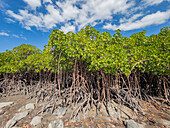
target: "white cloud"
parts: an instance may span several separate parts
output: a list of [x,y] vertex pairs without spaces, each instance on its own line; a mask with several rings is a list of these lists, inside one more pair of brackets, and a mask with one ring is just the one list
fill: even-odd
[[21,34],[19,35],[15,34],[11,34],[4,32],[0,32],[0,36],[7,36],[11,38],[16,38],[20,39],[27,40],[27,38]]
[[22,34],[21,34],[18,36],[22,39],[27,40],[27,38]]
[[0,32],[0,36],[9,36],[9,34],[4,32]]
[[[151,6],[157,6],[162,3],[165,2],[170,2],[170,0],[140,0],[138,3],[136,0],[136,6],[130,9],[130,11],[126,14],[129,15],[133,14],[139,11],[145,11],[145,9],[149,9],[148,10],[146,13],[151,11],[150,7],[153,8],[155,8]],[[164,6],[166,9],[167,7],[170,8],[170,5],[169,7],[167,6],[168,7]]]
[[70,31],[75,32],[75,26],[70,24],[66,24],[59,29],[65,33],[70,32]]
[[163,0],[143,0],[142,2],[146,5],[148,6],[157,5],[163,2]]
[[8,4],[1,0],[0,1],[0,10],[1,12],[5,12],[7,7],[9,7]]
[[41,6],[41,0],[22,0],[27,3],[29,7],[31,7],[34,11],[36,8]]
[[[19,11],[21,16],[24,18],[24,22],[26,26],[33,27],[34,26],[38,28],[38,27],[42,27],[42,20],[43,14],[42,13],[38,13],[40,14],[36,16],[36,15],[30,13],[26,10],[21,10]],[[25,22],[26,21],[28,22]]]
[[43,3],[52,3],[52,1],[50,0],[43,0]]
[[6,22],[9,23],[14,23],[17,22],[9,18],[5,18]]
[[[89,24],[89,25],[94,26],[98,23],[109,22],[105,25],[102,27],[106,29],[111,29],[113,30],[119,28],[123,30],[130,30],[144,27],[150,25],[155,24],[159,24],[164,23],[167,19],[168,15],[166,14],[169,12],[162,12],[158,11],[157,13],[150,14],[145,16],[143,11],[146,7],[159,4],[165,1],[170,1],[168,0],[141,0],[138,6],[135,0],[60,0],[56,2],[50,0],[24,0],[28,5],[32,9],[35,11],[28,9],[18,10],[18,14],[8,9],[7,14],[11,17],[20,22],[25,29],[30,30],[34,27],[41,30],[47,30],[52,29],[56,27],[61,26],[61,30],[65,32],[70,31],[74,31],[77,29],[79,30]],[[118,16],[124,17],[117,20],[121,25],[113,24],[115,20],[115,15],[120,15]],[[40,12],[40,9],[36,9],[40,6],[44,13]],[[135,14],[138,10],[142,12],[138,14]],[[41,1],[45,5],[41,5]],[[142,5],[146,5],[143,9]],[[61,24],[65,24],[62,27]],[[156,17],[158,19],[153,19]],[[167,15],[164,17],[162,16]]]
[[119,22],[121,23],[126,22],[132,22],[139,18],[140,17],[144,15],[140,13],[138,14],[136,14],[132,16],[132,17],[128,19],[124,18],[120,18]]
[[142,0],[141,2],[144,4],[142,6],[146,7],[144,6],[148,7],[146,6],[151,6],[160,4],[165,1],[166,1],[170,2],[170,0]]
[[97,20],[108,20],[112,19],[114,14],[120,13],[121,14],[125,14],[130,7],[134,6],[134,2],[132,1],[127,3],[127,0],[118,0],[120,1],[114,0],[95,0],[97,1],[92,0],[88,0],[86,4],[82,5],[82,9],[80,11],[79,17],[77,19],[76,23],[80,25],[79,28],[80,29],[88,24],[92,24]]
[[16,38],[20,39],[27,40],[27,38],[21,34],[20,35],[14,34],[13,34],[10,36]]
[[[105,20],[110,20],[112,19],[114,14],[119,14],[117,13],[123,14],[127,13],[128,9],[134,6],[134,2],[133,1],[125,0],[118,0],[120,1],[114,0],[104,0],[106,1],[100,0],[66,0],[63,2],[59,1],[55,3],[55,4],[50,1],[52,0],[43,0],[42,3],[50,2],[49,3],[51,4],[45,4],[45,8],[47,12],[48,13],[42,14],[43,13],[37,11],[35,12],[29,11],[25,9],[26,10],[19,10],[18,13],[14,13],[13,11],[9,10],[8,9],[7,14],[17,20],[22,24],[25,29],[30,30],[31,30],[32,27],[36,27],[38,29],[51,29],[55,27],[61,23],[64,24],[70,23],[74,25],[79,29],[80,29],[87,25],[87,24],[94,25],[98,22],[102,22]],[[36,10],[36,8],[41,6],[41,0],[24,0],[31,8]],[[65,27],[64,25],[63,28]]]
[[19,21],[21,21],[25,18],[21,16],[16,14],[12,11],[11,10],[7,10],[7,14],[12,17]]
[[167,12],[162,12],[158,11],[155,13],[150,14],[145,16],[140,20],[137,20],[133,22],[129,21],[121,24],[119,25],[117,25],[109,23],[103,26],[104,29],[113,30],[120,29],[125,31],[132,30],[136,29],[143,28],[150,25],[156,25],[165,23],[170,17],[170,10],[165,11]]
[[43,21],[43,27],[48,28],[46,29],[50,29],[57,26],[55,25],[62,22],[64,22],[64,18],[61,14],[59,10],[57,9],[56,8],[54,5],[48,5],[47,4],[46,9],[48,12],[45,16],[44,14],[42,21],[43,19],[42,23]]
[[20,21],[20,22],[23,26],[25,28],[28,30],[31,30],[31,26],[32,27],[34,26],[38,28],[42,27],[42,18],[43,14],[41,13],[40,12],[38,16],[37,16],[28,12],[28,10],[19,10],[19,14],[15,14],[13,11],[9,10],[8,9],[7,14],[9,14],[12,18],[13,16],[16,20]]
[[73,5],[76,4],[74,0],[72,1],[60,2],[56,2],[56,4],[60,7],[62,11],[61,12],[62,17],[63,15],[64,20],[66,20],[75,19],[80,12],[80,10],[75,6]]
[[0,32],[0,36],[7,36],[11,38],[16,38],[20,39],[27,40],[27,38],[21,34],[20,35],[14,34],[9,34],[4,32]]
[[31,30],[31,27],[27,26],[25,26],[23,27],[27,30]]
[[11,35],[16,38],[20,38],[18,35],[14,34]]

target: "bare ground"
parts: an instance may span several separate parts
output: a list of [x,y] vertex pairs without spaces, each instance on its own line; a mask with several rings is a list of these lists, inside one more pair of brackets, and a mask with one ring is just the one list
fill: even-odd
[[[72,112],[72,108],[68,109],[65,115],[61,118],[51,114],[51,111],[38,114],[37,114],[42,108],[45,103],[41,102],[37,104],[35,104],[35,109],[30,111],[28,115],[24,118],[17,122],[15,126],[20,127],[27,128],[31,128],[33,127],[29,125],[34,116],[40,115],[38,116],[43,116],[42,123],[33,128],[47,128],[49,123],[57,119],[59,120],[61,119],[64,121],[65,127],[69,127],[74,128],[74,127],[89,128],[99,128],[97,127],[104,128],[110,128],[114,127],[121,128],[125,128],[123,122],[125,119],[123,118],[119,121],[117,121],[113,118],[109,117],[103,106],[96,116],[96,112],[95,108],[92,108],[86,115],[86,116],[81,113],[80,113],[78,117],[76,117],[74,121],[69,119]],[[170,107],[167,105],[163,105],[157,104],[154,106],[149,103],[147,102],[143,102],[143,110],[147,116],[143,116],[136,119],[135,120],[145,128],[166,128],[170,127],[164,122],[169,122],[170,120]],[[3,112],[0,116],[0,128],[3,128],[8,121],[9,120],[17,113],[19,109],[25,106],[26,104],[31,103],[36,103],[35,99],[29,99],[28,96],[22,95],[12,95],[14,96],[2,97],[0,98],[0,102],[14,102],[14,104],[8,107],[3,108],[4,114]],[[155,106],[160,106],[160,107],[159,111]]]

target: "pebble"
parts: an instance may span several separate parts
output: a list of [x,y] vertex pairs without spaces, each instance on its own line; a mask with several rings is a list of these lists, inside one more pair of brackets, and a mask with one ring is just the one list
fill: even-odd
[[13,104],[13,102],[1,102],[0,105],[0,110],[2,108]]
[[34,109],[35,107],[34,103],[30,103],[25,106],[25,107],[27,110],[30,109]]
[[166,126],[166,127],[170,127],[170,121],[162,119],[163,120],[158,120],[158,122]]
[[12,119],[8,121],[5,127],[6,128],[11,128],[15,125],[17,121]]
[[2,110],[0,110],[0,115],[4,114],[4,111]]
[[10,128],[16,124],[16,122],[28,115],[28,112],[26,110],[25,112],[17,113],[13,118],[8,121],[5,127],[6,128]]
[[37,116],[33,118],[30,124],[34,126],[35,126],[41,123],[42,117],[41,116]]
[[63,116],[65,115],[67,108],[66,107],[62,108],[64,107],[59,107],[57,110],[57,112],[54,111],[53,115],[54,113],[54,115]]
[[48,127],[49,128],[64,128],[64,122],[61,120],[57,120],[52,122],[51,122]]
[[12,119],[17,121],[27,116],[28,115],[28,111],[24,111],[24,112],[17,113]]
[[26,110],[24,105],[23,107],[22,105],[22,107],[18,109],[18,112],[22,112]]
[[127,120],[124,122],[126,126],[126,128],[139,128],[138,124],[133,120]]

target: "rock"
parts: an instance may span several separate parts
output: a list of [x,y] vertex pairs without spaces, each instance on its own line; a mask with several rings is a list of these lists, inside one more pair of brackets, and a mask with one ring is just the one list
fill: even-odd
[[34,126],[35,126],[41,123],[42,117],[41,116],[37,116],[33,118],[30,124]]
[[18,112],[21,112],[26,111],[25,106],[22,106],[19,110],[18,108]]
[[134,115],[133,116],[133,111],[129,108],[123,105],[121,105],[120,109],[121,107],[121,113],[120,115],[120,110],[118,109],[119,107],[117,103],[113,102],[113,104],[109,104],[108,107],[108,111],[111,117],[117,120],[121,118],[120,117],[127,119],[130,118],[127,116],[129,116],[133,117]]
[[129,108],[123,105],[121,107],[121,117],[128,119],[129,117],[129,116],[134,118],[135,114],[134,116],[133,111]]
[[13,102],[1,102],[0,105],[0,110],[2,108],[13,104]]
[[4,114],[4,111],[0,109],[0,115]]
[[126,126],[126,128],[139,128],[139,125],[133,120],[128,120],[124,121],[124,122]]
[[114,107],[115,108],[110,109],[112,108],[109,108],[109,113],[111,117],[117,120],[118,118],[119,120],[118,112],[116,112],[116,108]]
[[143,121],[142,124],[138,124],[139,128],[145,128],[146,125]]
[[11,128],[15,125],[17,121],[12,119],[8,121],[5,127],[6,128]]
[[48,128],[64,128],[64,122],[61,120],[57,120],[52,122],[48,125]]
[[158,120],[158,122],[166,126],[167,127],[169,127],[170,125],[170,121],[163,119],[162,120]]
[[57,114],[59,116],[64,116],[66,112],[67,108],[66,107],[62,108],[64,107],[60,107],[56,110],[58,111],[53,113],[54,115]]
[[35,107],[34,103],[30,103],[25,106],[25,107],[27,110],[30,109],[34,109]]
[[12,119],[16,121],[18,121],[23,118],[27,116],[28,115],[28,111],[24,111],[26,112],[21,112],[16,114]]
[[26,110],[25,112],[17,113],[13,118],[8,121],[5,127],[6,128],[10,128],[16,124],[16,122],[28,115],[28,112]]
[[[111,117],[112,118],[116,120],[116,122],[119,118],[118,111],[116,107],[111,105],[108,106],[108,111]],[[104,106],[101,107],[106,108]]]

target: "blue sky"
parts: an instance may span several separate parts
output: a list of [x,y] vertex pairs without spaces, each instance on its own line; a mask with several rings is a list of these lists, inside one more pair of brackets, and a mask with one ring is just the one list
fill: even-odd
[[159,33],[160,29],[164,27],[170,26],[170,0],[0,0],[0,52],[4,52],[8,49],[11,50],[15,47],[20,45],[24,43],[34,45],[43,50],[44,45],[48,43],[49,38],[48,37],[52,30],[58,28],[66,33],[69,31],[77,32],[81,29],[88,25],[92,26],[101,32],[106,31],[113,35],[115,30],[121,29],[123,36],[129,36],[134,33],[140,32],[143,30],[147,30],[147,36]]

